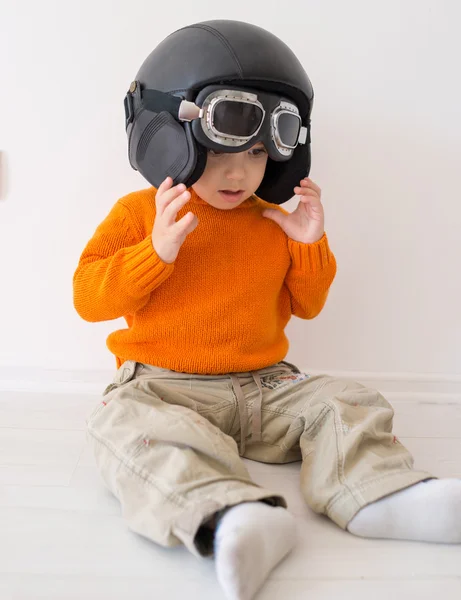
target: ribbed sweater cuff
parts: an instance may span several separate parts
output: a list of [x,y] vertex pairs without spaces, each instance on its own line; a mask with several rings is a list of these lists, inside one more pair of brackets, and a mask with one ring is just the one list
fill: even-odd
[[318,272],[323,270],[334,260],[334,256],[329,247],[328,240],[325,232],[321,239],[314,243],[307,244],[288,239],[288,249],[292,259],[292,269],[305,272]]
[[[174,269],[174,263],[170,264],[163,262],[157,254],[152,244],[152,239],[150,235],[141,242],[133,246],[126,249],[126,265],[130,274],[130,281],[136,288],[140,296],[142,296],[156,288],[171,275]],[[133,296],[138,295],[135,290],[130,290]]]

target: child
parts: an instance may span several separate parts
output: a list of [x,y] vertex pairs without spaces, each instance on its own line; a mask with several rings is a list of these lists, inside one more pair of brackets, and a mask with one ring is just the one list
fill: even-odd
[[[183,544],[197,556],[215,555],[217,576],[228,600],[251,600],[271,571],[295,546],[295,523],[282,496],[253,483],[240,457],[270,463],[301,461],[301,490],[309,506],[357,536],[461,543],[461,480],[438,480],[425,471],[414,471],[412,457],[392,433],[393,409],[380,393],[352,381],[306,374],[284,360],[289,346],[283,330],[292,315],[311,320],[322,310],[336,272],[336,262],[326,237],[320,188],[307,176],[310,166],[309,121],[313,97],[311,85],[298,60],[280,40],[260,28],[240,22],[216,21],[193,25],[173,33],[146,59],[125,100],[130,161],[153,186],[120,198],[87,245],[74,276],[74,304],[80,315],[89,322],[125,317],[128,327],[111,333],[106,344],[116,357],[117,374],[88,420],[88,435],[103,481],[119,500],[130,529],[164,546]],[[294,193],[300,196],[300,204],[291,214],[277,206]]]

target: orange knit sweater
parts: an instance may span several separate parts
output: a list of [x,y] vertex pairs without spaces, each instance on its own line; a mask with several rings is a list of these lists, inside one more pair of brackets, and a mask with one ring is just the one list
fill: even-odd
[[200,224],[187,238],[173,264],[165,264],[152,247],[151,236],[155,215],[155,187],[127,194],[117,202],[84,249],[74,276],[74,305],[80,316],[87,321],[103,321],[124,317],[128,326],[109,334],[107,345],[116,358],[117,367],[129,359],[181,372],[208,374],[219,374],[260,369],[285,359],[289,343],[283,331],[292,314],[304,319],[315,318],[323,307],[336,272],[336,260],[329,248],[326,234],[315,244],[303,244],[291,240],[276,223],[261,216],[264,208],[276,208],[288,214],[284,209],[253,196],[231,210],[216,209],[197,196],[192,189],[190,202],[179,211],[178,220],[190,210],[197,215]]

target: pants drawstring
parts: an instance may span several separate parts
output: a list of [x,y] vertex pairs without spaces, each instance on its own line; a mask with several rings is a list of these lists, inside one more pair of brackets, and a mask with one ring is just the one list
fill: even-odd
[[252,412],[252,425],[251,438],[252,442],[262,441],[262,411],[263,391],[260,376],[275,373],[292,372],[288,362],[286,367],[277,366],[243,373],[229,373],[237,400],[240,424],[240,455],[244,455],[246,444],[246,440],[248,433],[248,414],[245,397],[240,383],[239,376],[248,377],[250,374],[258,388],[258,394],[253,403]]

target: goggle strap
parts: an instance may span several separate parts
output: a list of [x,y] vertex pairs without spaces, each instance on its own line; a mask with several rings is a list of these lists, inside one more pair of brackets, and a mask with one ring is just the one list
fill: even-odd
[[[143,106],[147,109],[157,113],[165,111],[171,114],[176,120],[183,121],[190,121],[201,117],[202,110],[192,102],[185,101],[181,98],[161,91],[150,89],[144,89],[141,93]],[[310,124],[306,127],[301,127],[298,140],[298,144],[303,144],[310,143]]]
[[143,105],[146,109],[157,113],[165,111],[170,113],[175,119],[178,119],[180,104],[181,106],[182,99],[160,91],[151,89],[143,89],[141,94]]
[[160,112],[165,111],[171,114],[177,121],[189,121],[200,118],[203,115],[201,109],[193,103],[160,91],[151,89],[144,89],[141,94],[144,107],[148,110],[155,112]]

